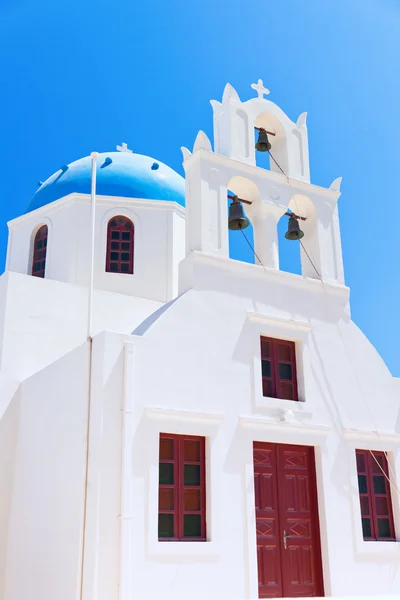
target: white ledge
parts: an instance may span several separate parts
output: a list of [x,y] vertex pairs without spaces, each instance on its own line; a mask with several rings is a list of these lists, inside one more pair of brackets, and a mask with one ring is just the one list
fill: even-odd
[[278,324],[285,327],[300,329],[307,332],[311,331],[312,327],[310,323],[287,318],[269,315],[249,311],[247,314],[247,319],[251,322],[266,324]]
[[361,440],[378,440],[391,441],[400,443],[400,432],[388,432],[367,430],[351,429],[343,429],[342,433],[346,439]]
[[309,424],[305,425],[301,423],[290,422],[290,423],[280,420],[274,419],[270,419],[263,417],[242,415],[238,417],[240,425],[247,428],[257,428],[284,431],[282,430],[307,434],[311,433],[320,436],[326,436],[329,434],[331,427],[324,425],[315,425]]
[[196,250],[192,250],[188,256],[184,259],[181,264],[185,261],[195,267],[205,264],[210,267],[232,273],[238,278],[239,272],[242,277],[265,279],[267,275],[271,283],[277,282],[294,287],[308,290],[311,292],[335,295],[343,299],[343,302],[347,302],[350,294],[350,289],[346,286],[335,282],[323,281],[305,276],[267,267],[229,258],[223,256],[219,256]]
[[148,407],[145,411],[146,417],[154,419],[165,419],[191,421],[213,424],[220,424],[224,419],[224,415],[221,413],[212,413],[165,408],[161,407]]

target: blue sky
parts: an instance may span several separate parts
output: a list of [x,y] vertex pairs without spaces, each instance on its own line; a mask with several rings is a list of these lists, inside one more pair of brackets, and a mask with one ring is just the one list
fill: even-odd
[[[399,201],[400,125],[400,6],[397,0],[211,0],[200,1],[70,0],[67,4],[49,0],[0,0],[0,138],[1,142],[0,263],[4,264],[7,235],[6,221],[23,213],[40,180],[44,180],[62,165],[92,152],[112,150],[124,140],[134,151],[156,157],[182,173],[180,145],[191,147],[199,128],[212,137],[212,114],[209,99],[220,99],[226,82],[232,83],[243,100],[254,94],[249,85],[261,77],[271,92],[270,99],[280,105],[294,121],[302,111],[308,111],[311,174],[312,182],[327,187],[338,175],[343,177],[340,213],[346,282],[351,287],[352,317],[378,349],[394,375],[400,376],[399,336],[400,254],[396,207]],[[296,248],[282,250],[282,267],[296,271]],[[249,259],[245,246],[239,246],[235,237],[235,251]]]

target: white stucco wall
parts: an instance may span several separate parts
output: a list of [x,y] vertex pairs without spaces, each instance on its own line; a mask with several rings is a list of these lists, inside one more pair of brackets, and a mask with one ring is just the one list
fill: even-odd
[[[184,222],[184,209],[175,202],[99,196],[96,200],[96,223],[94,276],[95,288],[165,303],[177,294],[177,280],[170,275],[184,256],[185,241]],[[46,278],[72,284],[87,286],[90,272],[91,216],[90,196],[85,194],[72,194],[9,222],[9,239],[6,270],[31,275],[34,236],[39,227],[44,224],[48,225],[48,240],[46,262]],[[110,219],[117,215],[127,216],[134,223],[135,235],[134,274],[107,273],[105,269],[106,259],[107,225]]]
[[[6,272],[0,278],[0,327],[3,322],[2,337],[1,369],[20,380],[24,379],[38,371],[86,341],[87,336],[88,294],[87,289],[48,279],[42,279],[18,273]],[[93,301],[93,334],[106,330],[125,333],[129,333],[162,303],[99,290],[95,290]]]
[[[22,383],[19,396],[17,430],[12,490],[12,506],[9,521],[6,570],[6,589],[3,597],[12,600],[27,598],[70,600],[76,598],[80,583],[79,578],[85,473],[85,451],[87,420],[88,362],[88,344],[85,344]],[[0,444],[5,440],[0,428]]]

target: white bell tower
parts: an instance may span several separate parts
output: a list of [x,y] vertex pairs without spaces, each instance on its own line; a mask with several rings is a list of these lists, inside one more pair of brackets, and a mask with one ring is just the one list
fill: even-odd
[[[269,92],[261,80],[251,86],[257,93],[257,97],[243,102],[230,84],[226,85],[221,102],[214,100],[210,101],[214,112],[214,151],[206,134],[199,131],[192,152],[182,147],[186,177],[186,256],[195,251],[228,258],[228,191],[250,202],[243,207],[253,226],[255,251],[263,266],[275,270],[279,269],[279,258],[277,225],[280,218],[289,211],[302,218],[300,222],[305,235],[301,247],[302,276],[338,284],[344,284],[344,279],[337,202],[340,195],[341,178],[336,179],[328,189],[310,184],[310,177],[306,113],[302,113],[295,124],[276,104],[264,98]],[[255,133],[260,129],[267,131],[270,144],[270,169],[256,166],[255,151]]]

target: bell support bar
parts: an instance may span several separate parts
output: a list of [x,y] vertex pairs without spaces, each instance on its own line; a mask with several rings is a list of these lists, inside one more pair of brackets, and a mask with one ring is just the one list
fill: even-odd
[[303,221],[306,221],[307,219],[306,217],[302,217],[292,212],[292,213],[287,212],[283,214],[286,216],[293,217],[297,219],[299,219]]
[[254,129],[259,131],[263,131],[269,135],[276,136],[276,133],[271,132],[265,129],[266,128],[258,127],[254,127]]
[[[235,202],[239,202],[244,203],[250,205],[252,204],[252,202],[238,197],[239,196],[233,195],[229,195],[228,193],[228,198],[234,201]],[[283,214],[286,216],[292,216],[303,221],[306,221],[307,219],[308,218],[299,216],[292,212],[292,213],[287,212]]]
[[252,204],[252,202],[238,197],[239,196],[233,195],[229,195],[228,193],[228,198],[233,200],[235,202],[241,202],[250,205]]

